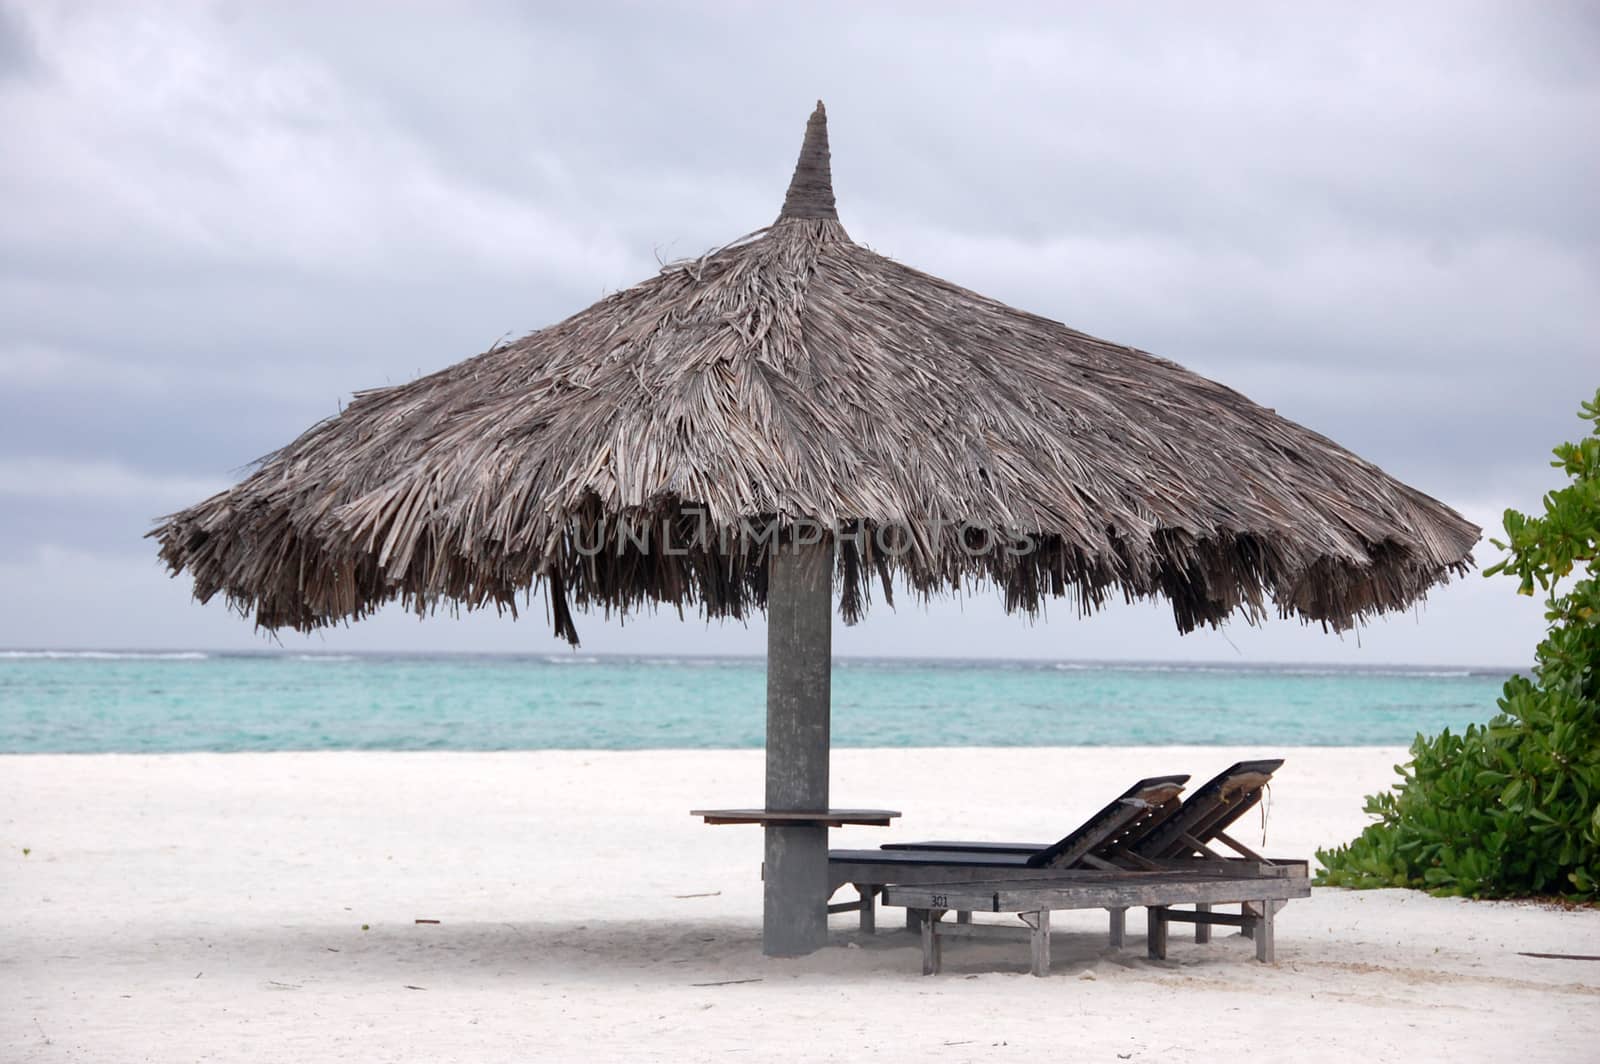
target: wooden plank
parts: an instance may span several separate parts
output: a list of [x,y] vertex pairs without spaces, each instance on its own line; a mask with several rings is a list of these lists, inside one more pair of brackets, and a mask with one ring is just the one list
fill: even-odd
[[1150,807],[1149,803],[1138,798],[1122,797],[1115,800],[1058,843],[1040,851],[1039,858],[1044,865],[1057,868],[1071,868],[1091,856],[1145,815]]
[[[1050,876],[1018,875],[1009,870],[999,871],[988,878],[988,883],[1013,885],[1020,889],[1048,889],[1055,884],[1065,887],[1108,885],[1214,884],[1223,885],[1245,883],[1262,884],[1271,897],[1309,896],[1309,881],[1307,877],[1277,874],[1274,869],[1263,875],[1223,874],[1215,870],[1174,870],[1122,871],[1107,873],[1074,870]],[[952,882],[975,883],[984,881],[963,876],[950,878]]]
[[1220,855],[1209,849],[1206,843],[1187,832],[1179,832],[1177,838],[1191,849],[1194,853],[1204,857],[1218,860],[1223,859]]
[[[834,849],[829,854],[830,862],[837,865],[888,866],[907,869],[927,866],[974,867],[1023,870],[1029,868],[1026,855],[999,853],[982,853],[958,851],[923,851],[868,849]],[[1051,869],[1036,869],[1043,872],[1058,871]],[[992,877],[1007,874],[990,872]]]
[[944,937],[975,939],[987,939],[1005,941],[1023,941],[1030,940],[1033,933],[1031,926],[1013,926],[988,923],[969,923],[965,924],[942,922],[938,925],[938,934]]
[[1248,859],[1260,862],[1264,860],[1260,856],[1219,829],[1212,831],[1213,838]]
[[[848,883],[956,883],[966,880],[989,880],[1000,877],[1031,880],[1048,880],[1061,877],[1062,873],[1055,869],[1031,869],[1021,864],[936,864],[921,862],[878,861],[874,859],[859,859],[853,854],[876,854],[877,850],[837,850],[830,852],[827,864],[827,883],[831,892]],[[833,855],[840,853],[852,854],[849,859],[835,859]]]
[[[830,860],[840,864],[891,865],[897,868],[913,868],[921,866],[984,867],[995,869],[1029,869],[1027,855],[997,852],[900,850],[877,848],[846,849],[839,848],[830,851]],[[1004,878],[1007,873],[994,873],[995,878]],[[1039,871],[1063,871],[1054,869],[1035,869]]]
[[1155,861],[1130,851],[1119,855],[1118,859],[1131,867],[1144,870],[1160,870],[1160,865]]
[[1169,875],[1154,873],[1130,873],[1093,880],[1079,873],[1069,879],[1005,880],[890,885],[884,892],[883,904],[1012,912],[1042,909],[1123,908],[1186,904],[1237,903],[1245,899],[1287,899],[1310,896],[1309,884],[1298,879]]
[[[829,855],[830,876],[836,887],[851,882],[916,883],[940,882],[1045,880],[1065,882],[1132,881],[1151,882],[1169,879],[1197,879],[1260,878],[1236,873],[1231,876],[1218,868],[1193,863],[1186,866],[1145,870],[1076,868],[1072,869],[1030,868],[1014,855],[988,855],[941,853],[932,859],[906,851],[830,850]],[[1288,878],[1275,871],[1268,871],[1269,878]]]
[[1309,862],[1302,860],[1274,859],[1250,859],[1235,857],[1211,856],[1207,857],[1192,856],[1149,861],[1144,866],[1147,870],[1186,871],[1196,874],[1267,876],[1286,878],[1307,878],[1309,874]]
[[858,809],[848,808],[804,811],[758,809],[745,808],[741,809],[690,810],[690,815],[702,817],[707,824],[720,825],[748,824],[759,825],[855,826],[889,826],[889,821],[902,815],[899,811],[875,809]]
[[1048,976],[1051,964],[1050,945],[1050,910],[1042,909],[1035,914],[1036,918],[1031,937],[1031,965],[1032,973],[1036,978]]
[[900,811],[885,809],[846,807],[832,807],[814,810],[773,810],[749,807],[728,809],[699,809],[690,811],[691,816],[719,816],[764,819],[835,817],[856,818],[860,817],[881,818],[896,818],[902,815]]
[[1049,843],[990,842],[954,840],[926,840],[922,841],[883,843],[881,849],[893,851],[936,851],[1019,854],[1029,855],[1049,847]]
[[1168,778],[1165,786],[1141,791],[1141,796],[1147,800],[1149,806],[1142,815],[1131,822],[1107,843],[1101,854],[1124,865],[1138,862],[1133,851],[1161,826],[1182,810],[1182,784],[1187,782],[1188,776]]
[[1167,915],[1164,907],[1154,906],[1147,910],[1147,952],[1150,959],[1163,960],[1167,956]]
[[[1031,855],[1051,845],[1043,842],[981,841],[963,840],[918,840],[909,842],[895,842],[883,843],[880,848],[889,851],[935,851],[992,854]],[[1297,865],[1304,867],[1308,862],[1299,859],[1267,858],[1253,852],[1231,837],[1219,831],[1214,838],[1244,856],[1238,857],[1219,855],[1204,860],[1215,862],[1231,862],[1245,860],[1268,866]],[[1153,859],[1134,853],[1117,853],[1112,864],[1123,867],[1158,867],[1174,861],[1198,861],[1200,858],[1184,857]]]
[[1245,927],[1254,926],[1261,918],[1248,914],[1217,913],[1207,911],[1187,912],[1182,910],[1168,909],[1167,920],[1173,922],[1194,924],[1198,927],[1220,926]]
[[942,934],[946,929],[942,923],[943,910],[930,910],[923,913],[922,928],[924,955],[923,975],[938,974],[942,968]]
[[1275,909],[1269,904],[1261,904],[1262,914],[1256,927],[1256,958],[1260,963],[1275,963]]

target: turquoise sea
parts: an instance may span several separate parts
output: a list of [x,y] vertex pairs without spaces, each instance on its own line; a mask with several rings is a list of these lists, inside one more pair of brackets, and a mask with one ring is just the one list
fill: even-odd
[[[764,726],[764,664],[753,658],[594,657],[580,654],[456,655],[0,651],[0,752],[148,752],[334,749],[419,750],[741,748],[761,746]],[[833,675],[833,737],[838,746],[958,746],[1174,744],[1404,745],[1417,733],[1488,720],[1508,670],[1428,668],[962,661],[846,659],[836,662]]]

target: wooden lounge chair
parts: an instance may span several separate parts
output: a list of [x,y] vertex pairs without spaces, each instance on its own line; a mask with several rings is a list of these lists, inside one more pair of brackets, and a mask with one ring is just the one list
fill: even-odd
[[[1248,863],[1286,868],[1309,883],[1307,863],[1264,858],[1228,834],[1226,830],[1260,802],[1274,773],[1283,765],[1283,759],[1261,759],[1235,763],[1193,792],[1179,811],[1129,849],[1130,865],[1150,869],[1168,869],[1197,863],[1217,868]],[[1164,955],[1167,921],[1194,922],[1194,942],[1208,943],[1213,924],[1235,923],[1246,938],[1271,933],[1271,919],[1288,901],[1284,897],[1241,902],[1238,918],[1213,915],[1211,903],[1197,903],[1193,915],[1164,907],[1150,909],[1151,934],[1159,936]],[[1229,859],[1211,848],[1219,843],[1239,855]],[[1272,953],[1270,937],[1260,958],[1270,961]]]
[[921,848],[891,848],[829,851],[829,894],[847,883],[855,885],[858,900],[829,905],[829,913],[859,911],[862,932],[875,931],[876,896],[887,883],[947,882],[1003,876],[1010,878],[1048,877],[1063,870],[1082,867],[1112,869],[1119,867],[1118,858],[1181,809],[1180,795],[1187,775],[1142,779],[1060,840],[1024,849],[1015,844],[950,843],[951,848],[924,848],[940,844],[914,844]]
[[1222,859],[1210,846],[1220,842],[1241,857],[1257,862],[1272,864],[1228,835],[1225,830],[1260,802],[1273,775],[1283,764],[1283,759],[1262,759],[1235,763],[1193,792],[1179,811],[1131,847],[1137,863],[1195,858]]
[[[1270,859],[1259,856],[1225,832],[1245,813],[1258,805],[1282,758],[1238,762],[1209,780],[1179,805],[1175,794],[1158,815],[1152,814],[1137,831],[1123,833],[1110,845],[1088,853],[1076,867],[1138,871],[1194,872],[1218,876],[1286,875],[1298,883],[1296,896],[1309,896],[1309,866],[1305,860]],[[859,886],[888,882],[901,886],[997,879],[1048,878],[1057,872],[1026,863],[1047,848],[1040,844],[937,841],[891,844],[879,852],[888,868],[868,865],[864,856],[875,851],[835,851],[840,856],[856,862],[854,870],[864,878],[840,878],[850,869],[846,860],[836,867],[830,854],[830,887],[849,881]],[[1279,897],[1241,903],[1239,917],[1212,913],[1212,902],[1195,897],[1193,914],[1164,905],[1151,912],[1152,929],[1159,925],[1163,951],[1167,921],[1194,923],[1196,943],[1208,942],[1213,924],[1237,925],[1250,938],[1287,902]],[[875,916],[870,912],[875,896],[862,891],[860,902],[830,906],[830,911],[861,909],[863,930],[871,930]],[[1112,909],[1110,939],[1113,946],[1121,946],[1125,924],[1125,909]],[[1219,842],[1240,856],[1226,857],[1211,847]],[[908,924],[916,924],[918,913],[908,907]],[[971,919],[956,909],[958,924]],[[907,861],[897,870],[890,862]],[[1161,777],[1181,781],[1188,777]]]
[[[1116,865],[1129,868],[1157,869],[1175,862],[1185,864],[1197,859],[1226,860],[1210,846],[1219,842],[1241,857],[1258,864],[1273,864],[1228,835],[1225,830],[1261,801],[1266,787],[1283,759],[1261,759],[1235,763],[1194,791],[1182,804],[1166,810],[1164,815],[1148,824],[1143,832],[1102,855]],[[968,852],[1002,855],[1034,854],[1044,847],[1039,843],[997,843],[938,840],[885,844],[885,850]],[[1090,859],[1084,863],[1103,868],[1107,865]],[[1159,778],[1186,781],[1187,776]]]

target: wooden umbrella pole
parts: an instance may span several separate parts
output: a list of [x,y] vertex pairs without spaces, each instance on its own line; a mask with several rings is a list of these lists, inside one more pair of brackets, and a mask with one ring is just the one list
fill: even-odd
[[[833,548],[830,542],[804,546],[779,541],[770,560],[767,599],[768,639],[767,672],[766,808],[775,811],[826,811],[829,803],[830,700]],[[827,932],[827,828],[819,826],[765,826],[763,951],[770,956],[799,956],[824,946]]]

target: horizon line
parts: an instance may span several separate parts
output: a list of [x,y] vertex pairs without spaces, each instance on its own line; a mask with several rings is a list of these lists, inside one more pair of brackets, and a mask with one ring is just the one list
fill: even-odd
[[[423,657],[454,657],[648,659],[693,659],[765,662],[765,653],[679,651],[585,651],[581,647],[540,650],[385,649],[379,648],[323,649],[275,647],[247,648],[78,646],[0,646],[0,655],[79,655],[112,654],[148,656],[195,654],[210,656]],[[1497,672],[1514,673],[1526,671],[1533,666],[1496,663],[1372,661],[1368,662],[1329,662],[1299,659],[1235,660],[1176,658],[1075,658],[1069,657],[937,656],[843,653],[831,656],[833,661],[855,661],[970,664],[1059,664],[1097,666],[1152,665],[1226,669],[1233,668],[1293,667],[1357,671],[1381,668],[1416,670],[1466,670],[1473,673]]]

